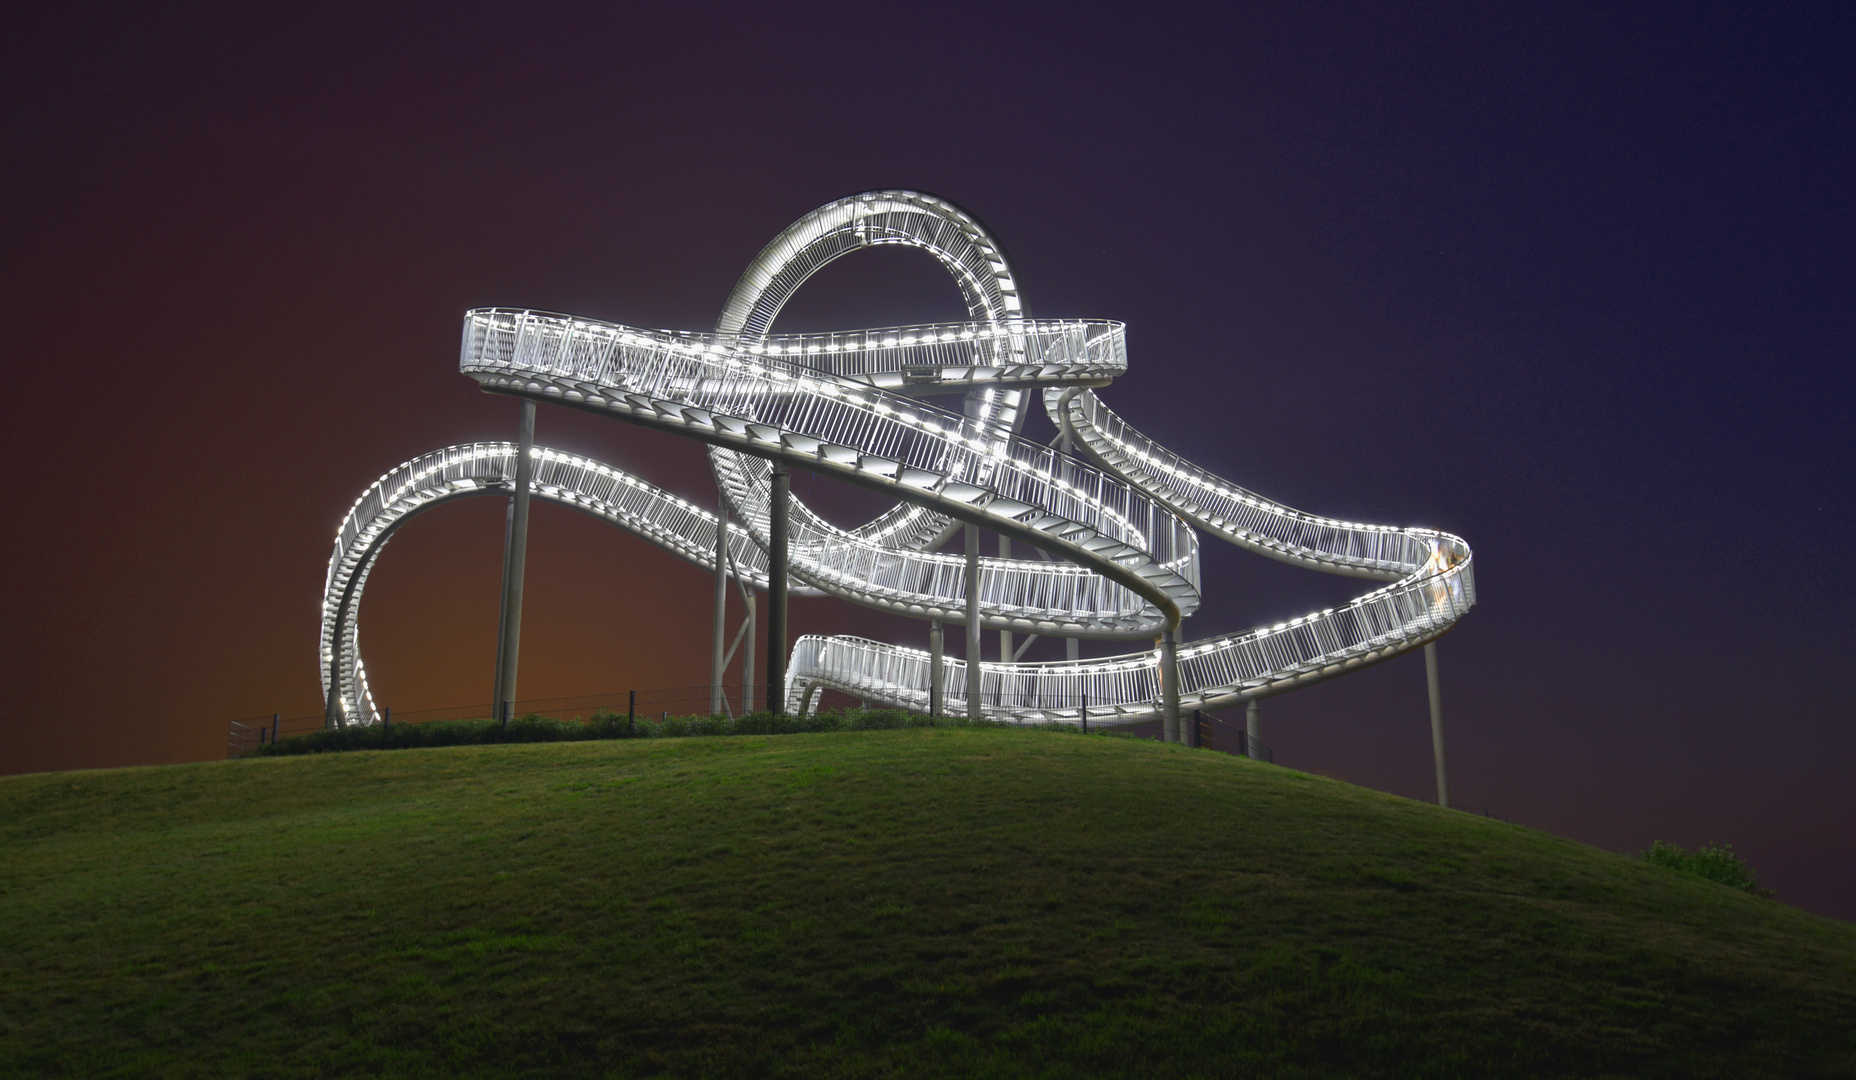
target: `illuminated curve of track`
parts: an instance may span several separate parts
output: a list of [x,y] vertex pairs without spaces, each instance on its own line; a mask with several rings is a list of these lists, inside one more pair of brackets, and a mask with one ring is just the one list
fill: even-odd
[[[899,505],[857,530],[836,528],[793,499],[792,573],[821,592],[880,609],[957,624],[965,620],[966,558],[935,551],[965,521],[1008,535],[1054,557],[1049,560],[981,559],[980,608],[983,626],[1064,637],[1153,638],[1199,605],[1196,529],[1273,558],[1315,569],[1390,582],[1340,608],[1179,647],[1180,708],[1218,708],[1338,675],[1420,646],[1447,631],[1475,600],[1469,547],[1443,532],[1348,523],[1299,512],[1253,494],[1169,452],[1124,423],[1092,392],[1126,369],[1125,335],[1119,323],[1028,320],[1003,250],[971,217],[945,201],[911,192],[870,192],[826,205],[784,231],[743,274],[715,334],[654,331],[535,311],[484,308],[467,316],[461,367],[486,389],[599,412],[710,443],[716,476],[742,529],[730,529],[735,576],[765,586],[770,458],[897,496]],[[513,446],[486,444],[442,450],[399,467],[363,494],[339,534],[325,592],[322,671],[346,720],[371,723],[375,715],[356,645],[355,614],[369,566],[404,518],[448,497],[509,490]],[[813,272],[842,254],[884,242],[918,246],[950,269],[973,318],[958,324],[784,336],[766,332],[783,304]],[[1159,653],[1147,650],[1117,657],[1050,663],[982,663],[981,710],[1020,721],[1076,720],[1083,701],[1094,724],[1150,721],[1160,712]],[[539,450],[535,493],[609,519],[700,565],[713,566],[714,515],[599,462]],[[796,642],[789,667],[786,708],[804,709],[819,686],[920,710],[928,706],[928,653],[852,637],[806,637]],[[1041,390],[1046,411],[1087,461],[1017,437],[1024,392]],[[966,712],[964,664],[949,658],[944,679],[949,711]],[[957,413],[922,400],[937,393],[963,396]]]

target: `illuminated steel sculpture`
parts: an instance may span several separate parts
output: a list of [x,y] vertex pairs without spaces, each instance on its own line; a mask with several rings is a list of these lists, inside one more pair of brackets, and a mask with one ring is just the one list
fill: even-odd
[[[1029,319],[1003,250],[974,218],[944,200],[908,191],[875,191],[836,201],[805,216],[772,241],[742,275],[713,333],[647,330],[528,309],[480,309],[467,314],[460,367],[487,391],[592,411],[708,443],[721,497],[719,516],[603,463],[532,447],[526,476],[518,475],[519,446],[505,443],[449,447],[403,464],[369,488],[341,525],[325,589],[321,667],[331,723],[372,723],[377,716],[357,647],[355,612],[369,568],[394,530],[412,514],[458,496],[525,492],[605,518],[718,573],[715,683],[721,701],[723,587],[728,579],[771,591],[770,691],[788,711],[806,711],[826,686],[878,703],[1017,721],[1123,725],[1161,719],[1166,739],[1191,740],[1181,709],[1231,707],[1254,701],[1431,644],[1474,603],[1471,550],[1459,537],[1433,530],[1366,525],[1305,514],[1252,493],[1166,450],[1112,413],[1094,392],[1126,369],[1125,333],[1119,322]],[[949,271],[970,309],[963,323],[793,335],[768,332],[781,307],[814,272],[838,257],[880,243],[925,249]],[[1344,606],[1236,634],[1183,644],[1178,627],[1200,604],[1197,531],[1284,562],[1388,583]],[[844,636],[803,637],[785,654],[783,566],[802,584],[791,591],[829,596],[930,621],[936,644],[942,623],[966,625],[969,657],[979,656],[981,628],[1001,631],[1001,661],[970,665],[923,650]],[[857,529],[835,527],[786,493],[785,468],[795,466],[895,496],[897,505]],[[1080,639],[1157,639],[1152,650],[1100,659],[1018,664],[1012,633]],[[1037,393],[1060,434],[1052,448],[1019,437],[1027,395]],[[514,698],[513,644],[506,643],[497,700]],[[1001,536],[1001,557],[979,557],[979,528]],[[960,395],[958,412],[926,403],[935,395]],[[1039,559],[1010,558],[1010,539],[1034,549]],[[937,551],[964,527],[965,553]],[[519,624],[520,558],[511,595]],[[1439,723],[1432,651],[1433,723]]]

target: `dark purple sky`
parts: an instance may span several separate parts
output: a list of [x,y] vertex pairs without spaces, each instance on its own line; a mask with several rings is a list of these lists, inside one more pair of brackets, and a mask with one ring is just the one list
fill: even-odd
[[[9,23],[4,237],[14,494],[0,771],[45,770],[214,758],[230,716],[316,712],[315,617],[333,530],[362,488],[398,461],[447,443],[512,435],[515,410],[455,371],[460,317],[472,305],[530,305],[658,327],[707,328],[744,263],[787,222],[833,197],[876,186],[916,187],[958,200],[1007,243],[1034,314],[1118,318],[1130,324],[1131,371],[1103,396],[1133,423],[1236,482],[1308,510],[1350,519],[1449,528],[1475,546],[1481,604],[1440,647],[1456,801],[1622,852],[1666,841],[1731,841],[1792,904],[1856,919],[1852,592],[1852,18],[1848,6],[1519,11],[1402,5],[1187,10],[875,4],[819,7],[463,6],[278,14],[266,6],[50,8]],[[695,683],[706,677],[707,584],[699,571],[596,523],[544,506],[534,520],[522,697]],[[407,528],[382,560],[362,618],[377,689],[400,711],[489,697],[502,510],[488,500],[435,512]],[[1281,762],[1419,798],[1432,794],[1422,661],[1411,657],[1265,704],[1265,735]],[[954,293],[916,252],[847,259],[803,290],[782,327],[878,325],[956,313]],[[1193,638],[1307,611],[1360,587],[1212,546]],[[599,419],[544,409],[539,436],[706,498],[701,447]],[[795,604],[794,632],[853,631],[914,643],[922,628],[825,600]]]

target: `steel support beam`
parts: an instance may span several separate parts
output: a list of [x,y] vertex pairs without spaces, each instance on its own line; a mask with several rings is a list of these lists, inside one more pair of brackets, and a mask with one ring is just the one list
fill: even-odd
[[1261,754],[1257,747],[1260,743],[1260,708],[1258,699],[1253,698],[1247,703],[1246,712],[1246,732],[1248,739],[1246,754],[1253,759],[1261,760]]
[[1162,661],[1169,676],[1165,699],[1167,711],[1177,718],[1176,722],[1179,728],[1182,742],[1187,746],[1196,748],[1199,744],[1199,713],[1195,709],[1190,716],[1182,714],[1179,703],[1180,677],[1178,663],[1178,648],[1183,642],[1183,623],[1171,630],[1166,636],[1166,646],[1162,654]]
[[[999,633],[1000,648],[999,657],[1001,663],[1009,663],[1014,661],[1013,631],[1003,628]],[[1012,556],[1012,548],[1010,539],[1007,535],[999,534],[998,539],[999,555],[1002,560],[1010,560]]]
[[725,655],[726,616],[728,577],[727,543],[728,511],[727,498],[718,491],[718,505],[715,550],[715,578],[712,647],[710,713],[715,716],[723,711]]
[[751,711],[755,687],[753,657],[755,648],[758,643],[756,639],[756,600],[752,589],[748,588],[745,593],[746,619],[746,640],[742,655],[742,710],[744,714]]
[[495,711],[498,718],[505,716],[516,697],[525,564],[531,490],[534,472],[533,456],[536,403],[522,398],[520,406],[515,488],[506,522],[506,542],[497,667],[495,683]]
[[940,620],[931,620],[929,633],[930,661],[929,713],[932,718],[939,719],[945,714],[945,681],[944,626]]
[[[510,553],[513,544],[514,508],[515,497],[511,496],[505,505],[505,555],[499,592],[499,617],[497,635],[496,658],[493,674],[493,690],[490,709],[492,717],[500,718],[502,713],[504,661],[507,650],[506,631],[511,564]],[[331,727],[335,715],[331,711]]]
[[769,589],[767,689],[767,708],[777,714],[784,713],[788,658],[787,645],[790,475],[785,465],[775,460],[772,471],[769,513]]
[[1179,743],[1188,741],[1180,723],[1177,653],[1178,628],[1174,628],[1164,631],[1157,643],[1161,697],[1163,742]]
[[1440,683],[1436,646],[1434,641],[1423,646],[1426,668],[1439,807],[1448,808],[1450,804],[1446,766]]
[[970,720],[978,720],[982,717],[981,696],[981,629],[979,549],[980,531],[976,525],[966,524],[965,529],[965,544],[967,579],[967,589],[965,609],[966,625],[966,679],[967,713]]
[[[1061,452],[1067,456],[1072,454],[1073,450],[1072,432],[1066,418],[1061,424],[1060,443]],[[1080,661],[1080,640],[1074,637],[1066,639],[1066,659],[1072,662]],[[1067,396],[1064,403],[1067,407]]]

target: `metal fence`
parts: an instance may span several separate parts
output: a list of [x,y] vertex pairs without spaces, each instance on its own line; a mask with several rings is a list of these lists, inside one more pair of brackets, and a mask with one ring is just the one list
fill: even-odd
[[[602,713],[643,718],[710,714],[711,687],[703,685],[624,690],[554,698],[521,700],[510,703],[508,718],[535,716],[561,720],[585,720]],[[227,757],[246,756],[266,743],[322,730],[327,726],[324,714],[285,718],[275,714],[241,718],[229,721]],[[438,721],[495,718],[496,709],[491,703],[474,703],[446,707],[399,711],[386,706],[379,711],[381,722],[389,725],[426,723]],[[724,695],[724,710],[735,716],[734,702]],[[858,703],[847,695],[839,695],[843,702]],[[830,707],[846,707],[841,702]]]
[[[710,715],[710,688],[707,684],[606,692],[566,697],[524,700],[511,703],[509,718],[535,716],[561,720],[586,720],[600,714],[663,719],[673,716]],[[227,757],[246,756],[268,743],[326,729],[326,720],[321,714],[285,718],[277,713],[233,719],[228,725]],[[1191,721],[1199,747],[1273,763],[1273,750],[1248,736],[1241,722],[1234,723],[1207,712],[1193,710]],[[484,703],[395,712],[390,706],[381,710],[382,722],[388,725],[493,718],[496,712],[492,704]],[[892,707],[836,688],[821,687],[810,703],[812,711]],[[1159,738],[1160,726],[1156,721],[1134,725],[1114,725],[1113,710],[1092,711],[1095,731],[1117,730],[1138,737]],[[738,715],[726,694],[723,708],[729,716]],[[1080,731],[1091,731],[1091,721],[1082,718]],[[964,717],[964,708],[948,711],[949,716]]]

